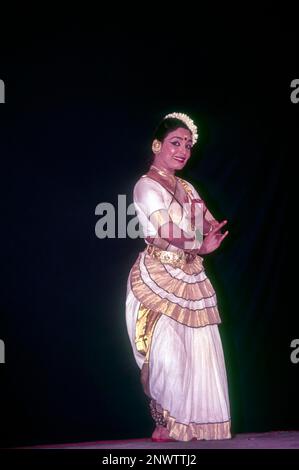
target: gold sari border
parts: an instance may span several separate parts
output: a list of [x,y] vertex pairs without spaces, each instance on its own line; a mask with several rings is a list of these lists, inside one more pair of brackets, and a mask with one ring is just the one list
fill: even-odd
[[136,262],[132,269],[130,278],[131,288],[136,298],[147,308],[168,316],[182,324],[192,327],[202,327],[211,324],[217,324],[221,323],[221,320],[217,306],[206,307],[202,309],[193,310],[186,307],[182,307],[178,304],[173,302],[168,299],[164,299],[151,290],[151,288],[146,285],[141,277],[139,265],[139,262]]
[[176,440],[181,441],[189,441],[195,438],[197,440],[217,440],[228,439],[232,438],[230,429],[231,427],[231,419],[223,422],[213,423],[193,423],[185,424],[177,422],[175,418],[170,415],[169,411],[163,409],[163,416],[166,421],[167,425],[166,426],[169,432],[170,437]]

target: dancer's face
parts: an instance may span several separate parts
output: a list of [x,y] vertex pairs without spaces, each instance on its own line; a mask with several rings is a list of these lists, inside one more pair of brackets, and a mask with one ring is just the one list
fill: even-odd
[[170,171],[181,170],[186,164],[191,155],[192,140],[192,136],[191,132],[187,129],[183,128],[178,128],[169,133],[164,139],[161,146],[161,150],[155,155],[154,163],[160,163],[161,166]]

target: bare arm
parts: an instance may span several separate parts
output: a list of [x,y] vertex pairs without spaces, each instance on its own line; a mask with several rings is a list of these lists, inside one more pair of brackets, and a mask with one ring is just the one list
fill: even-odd
[[[202,242],[197,241],[194,235],[190,237],[187,233],[177,226],[173,221],[168,221],[170,222],[165,223],[157,228],[157,232],[158,236],[166,241],[170,244],[178,248],[188,251],[193,251],[196,249],[198,250]],[[156,239],[152,237],[147,237],[147,240],[151,243]],[[187,249],[186,247],[191,245],[192,248]]]
[[[177,247],[182,249],[186,249],[187,242],[195,242],[195,236],[190,236],[180,228],[172,221],[169,222],[158,229],[159,236],[167,241],[171,244]],[[199,243],[197,247],[199,249]]]

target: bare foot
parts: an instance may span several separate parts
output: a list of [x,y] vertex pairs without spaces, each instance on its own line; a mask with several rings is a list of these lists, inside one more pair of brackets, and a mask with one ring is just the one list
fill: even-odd
[[152,434],[152,438],[159,439],[161,438],[161,433],[163,430],[163,426],[156,426],[156,427]]
[[166,427],[162,427],[160,438],[166,439],[170,439],[169,432],[167,428]]
[[162,426],[156,426],[156,427],[152,435],[152,438],[157,439],[169,439],[175,440],[169,437],[169,432],[166,427]]

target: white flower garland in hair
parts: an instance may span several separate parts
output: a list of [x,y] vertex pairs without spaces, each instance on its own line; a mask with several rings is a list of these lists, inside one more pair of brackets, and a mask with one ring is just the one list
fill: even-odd
[[193,145],[197,142],[198,138],[198,130],[192,119],[190,117],[183,113],[178,113],[174,112],[165,116],[164,119],[170,118],[174,118],[180,120],[185,123],[186,126],[188,127],[192,134],[192,145]]

